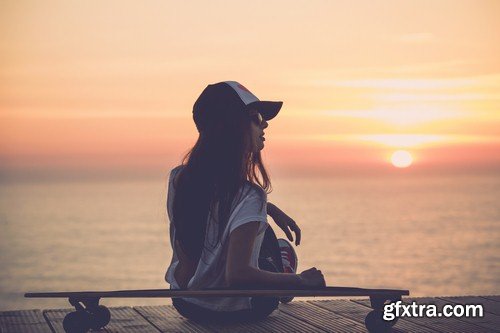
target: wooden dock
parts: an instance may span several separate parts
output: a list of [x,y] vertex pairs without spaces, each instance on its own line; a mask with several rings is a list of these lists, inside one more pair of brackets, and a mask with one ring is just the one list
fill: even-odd
[[[250,324],[224,325],[200,325],[182,318],[171,305],[157,306],[111,307],[112,320],[101,332],[167,333],[176,332],[276,332],[366,332],[364,321],[365,316],[371,310],[368,299],[336,299],[334,300],[294,301],[286,305],[281,304],[279,311],[275,311],[270,317],[262,321]],[[484,308],[484,318],[400,318],[391,332],[424,332],[463,333],[500,332],[500,296],[468,296],[462,297],[404,298],[404,302],[410,302],[415,301],[419,304],[436,304],[440,310],[444,304],[482,304]],[[0,333],[23,333],[40,332],[47,333],[56,332],[65,333],[61,323],[65,315],[74,309],[65,309],[29,310],[0,312]]]

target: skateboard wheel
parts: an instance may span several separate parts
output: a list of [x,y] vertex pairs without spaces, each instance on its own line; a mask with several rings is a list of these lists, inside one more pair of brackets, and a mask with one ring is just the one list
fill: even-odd
[[83,333],[87,332],[90,328],[90,314],[84,311],[76,311],[74,312],[68,313],[65,317],[63,321],[63,327],[66,333]]
[[100,305],[97,308],[93,309],[90,313],[90,328],[94,330],[98,330],[104,327],[110,322],[111,316],[109,309],[106,306]]
[[374,311],[369,312],[367,316],[365,318],[365,325],[366,327],[370,333],[383,333],[388,332],[392,329],[390,328],[395,324],[395,320],[394,322],[388,322],[382,319],[382,311],[376,310],[372,310]]

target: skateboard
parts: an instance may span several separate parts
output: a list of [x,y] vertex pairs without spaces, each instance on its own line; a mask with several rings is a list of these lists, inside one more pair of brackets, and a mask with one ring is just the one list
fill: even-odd
[[111,316],[109,309],[105,306],[99,304],[100,298],[176,298],[195,297],[199,298],[210,297],[278,297],[290,296],[297,297],[369,297],[372,309],[365,318],[365,325],[369,332],[388,332],[396,322],[397,318],[391,321],[384,321],[382,317],[384,305],[390,302],[395,302],[401,300],[402,296],[410,295],[408,290],[387,289],[369,289],[345,287],[326,287],[319,289],[254,289],[220,289],[186,290],[159,289],[137,290],[99,291],[53,292],[25,293],[26,298],[68,298],[70,304],[75,307],[75,311],[67,314],[63,321],[63,327],[67,333],[84,333],[90,329],[97,330],[103,328],[110,322]]

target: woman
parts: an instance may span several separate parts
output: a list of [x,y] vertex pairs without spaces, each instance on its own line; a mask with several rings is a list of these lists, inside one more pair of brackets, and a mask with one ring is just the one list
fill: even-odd
[[[281,108],[282,102],[262,102],[238,82],[227,81],[207,86],[194,104],[193,117],[199,133],[199,138],[180,166],[172,170],[169,181],[167,209],[170,220],[170,236],[173,249],[173,258],[165,276],[172,289],[242,288],[313,288],[325,286],[325,282],[321,271],[312,268],[296,275],[297,260],[293,248],[285,239],[278,240],[267,222],[268,213],[292,242],[292,230],[296,237],[296,245],[300,244],[300,230],[294,221],[273,204],[267,202],[267,195],[271,187],[270,180],[262,162],[260,152],[264,147],[264,130],[269,126],[267,121],[275,117]],[[173,304],[181,315],[197,321],[233,321],[254,320],[266,317],[278,306],[278,298],[241,297],[237,298],[193,298],[173,299]],[[290,298],[281,300],[287,302]]]

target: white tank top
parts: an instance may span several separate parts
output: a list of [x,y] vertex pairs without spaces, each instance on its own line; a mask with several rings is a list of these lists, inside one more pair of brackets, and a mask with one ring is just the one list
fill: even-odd
[[[238,201],[233,203],[228,222],[219,242],[217,242],[218,231],[217,227],[216,212],[208,216],[207,233],[205,237],[205,244],[195,273],[188,283],[188,289],[196,290],[210,288],[222,288],[227,287],[225,276],[226,262],[229,236],[231,232],[245,223],[257,221],[260,225],[257,237],[255,241],[250,263],[252,267],[258,267],[258,257],[267,225],[267,196],[264,190],[257,186],[247,183],[241,190],[243,195],[237,197]],[[169,179],[167,202],[167,214],[170,220],[170,239],[173,251],[173,257],[165,276],[166,281],[170,283],[171,289],[180,289],[179,285],[175,279],[174,274],[178,261],[174,245],[175,229],[173,222],[173,199],[175,195],[175,189],[172,182],[183,166],[172,169]],[[250,297],[212,298],[184,298],[185,301],[216,311],[233,311],[251,308]]]

